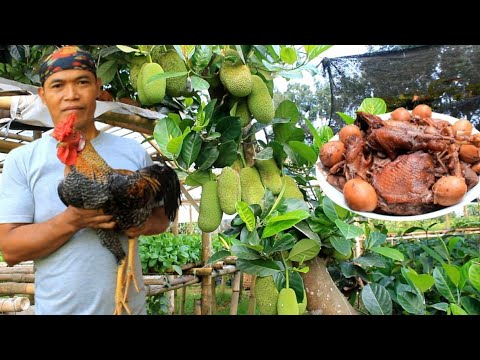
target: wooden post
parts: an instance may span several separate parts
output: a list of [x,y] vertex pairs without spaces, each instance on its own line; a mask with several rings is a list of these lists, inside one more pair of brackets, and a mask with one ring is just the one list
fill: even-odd
[[[166,294],[169,303],[168,310],[168,315],[170,315],[174,314],[175,309],[175,305],[174,290],[170,291],[169,290]],[[168,275],[167,278],[170,284],[175,278],[175,276],[173,275]]]
[[189,204],[189,220],[190,218],[189,225],[189,234],[193,234],[193,229],[192,212],[192,206],[193,205]]
[[37,130],[34,130],[33,133],[33,138],[34,140],[38,139],[42,137],[42,132]]
[[197,315],[202,315],[202,303],[201,299],[194,299],[194,314]]
[[0,298],[0,313],[5,312],[18,312],[27,310],[30,306],[30,302],[28,298],[24,297],[16,297],[12,298]]
[[6,282],[4,283],[0,283],[0,295],[5,295],[26,294],[34,294],[34,284],[32,283],[22,283]]
[[230,311],[230,315],[237,315],[239,299],[240,291],[240,287],[241,279],[243,274],[241,271],[237,271],[239,272],[236,272],[233,279],[232,290],[231,304]]
[[174,236],[178,236],[179,232],[178,224],[179,218],[179,212],[178,210],[172,226],[172,232]]
[[[201,310],[202,315],[207,315],[211,314],[211,279],[212,279],[210,275],[206,276],[202,276],[201,289],[201,294],[202,312]],[[205,264],[208,259],[211,255],[211,242],[210,233],[202,232],[202,264],[206,265]]]
[[179,314],[182,315],[184,315],[185,311],[186,295],[187,287],[184,287],[180,290],[182,290],[182,297],[180,306],[180,310]]
[[256,302],[256,290],[255,292],[256,284],[256,275],[252,275],[251,277],[250,290],[249,302],[248,311],[248,315],[253,315],[255,314]]
[[215,315],[217,309],[216,308],[216,280],[214,277],[211,281],[211,311],[212,315]]
[[226,275],[221,277],[221,287],[220,292],[222,300],[223,299],[225,295],[225,290],[227,278],[228,277],[230,276]]

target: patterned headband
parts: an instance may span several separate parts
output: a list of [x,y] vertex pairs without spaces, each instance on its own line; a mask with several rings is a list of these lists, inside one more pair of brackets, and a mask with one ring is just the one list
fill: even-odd
[[71,69],[87,70],[92,72],[96,77],[96,67],[95,62],[91,54],[87,51],[83,50],[76,46],[66,46],[56,50],[46,58],[40,67],[40,78],[42,86],[43,86],[46,79],[51,75],[59,71]]

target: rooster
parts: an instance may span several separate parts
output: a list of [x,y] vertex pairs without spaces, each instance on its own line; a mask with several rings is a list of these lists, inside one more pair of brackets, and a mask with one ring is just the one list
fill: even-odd
[[58,141],[57,150],[57,155],[60,161],[66,165],[64,178],[58,186],[58,193],[61,200],[66,206],[71,205],[78,208],[103,210],[104,214],[112,215],[116,225],[114,230],[97,229],[97,233],[103,245],[113,253],[119,265],[117,272],[117,280],[115,298],[115,314],[121,314],[124,308],[130,314],[129,308],[126,302],[129,286],[132,281],[137,291],[139,290],[134,274],[134,251],[135,239],[129,239],[128,260],[121,246],[119,236],[122,231],[131,227],[136,227],[145,222],[154,208],[163,205],[168,219],[173,222],[181,202],[180,197],[180,183],[174,170],[166,165],[152,165],[133,172],[128,170],[112,169],[97,152],[90,141],[86,140],[82,132],[73,128],[77,114],[73,113],[56,125],[52,136]]

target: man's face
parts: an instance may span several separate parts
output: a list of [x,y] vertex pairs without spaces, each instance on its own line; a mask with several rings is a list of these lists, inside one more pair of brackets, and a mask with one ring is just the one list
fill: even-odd
[[101,83],[100,79],[96,79],[92,72],[85,70],[68,69],[60,71],[53,74],[46,79],[43,87],[39,89],[39,94],[42,100],[49,110],[54,126],[61,120],[72,113],[76,111],[76,128],[80,130],[85,130],[90,128],[94,123],[94,114],[96,106],[96,98],[99,96]]

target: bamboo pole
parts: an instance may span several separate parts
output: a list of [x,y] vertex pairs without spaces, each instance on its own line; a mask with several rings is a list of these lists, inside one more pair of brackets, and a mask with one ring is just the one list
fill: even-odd
[[182,183],[180,186],[182,192],[190,202],[191,205],[195,208],[198,213],[199,211],[199,206],[197,202],[198,201],[195,201],[188,191],[184,186]]
[[8,153],[12,150],[23,145],[22,143],[12,142],[13,141],[0,140],[0,153]]
[[172,232],[175,237],[178,236],[179,232],[179,226],[178,228],[179,220],[179,211],[177,211],[173,224],[172,228]]
[[15,133],[9,132],[7,135],[6,131],[0,131],[0,137],[5,137],[11,139],[24,141],[28,142],[32,142],[34,139],[33,137],[21,135]]
[[28,274],[32,274],[34,273],[33,266],[24,266],[6,267],[0,266],[0,274],[10,274],[19,273]]
[[179,314],[182,315],[185,313],[186,294],[187,288],[188,287],[182,287],[181,289],[182,293],[182,297],[180,306],[180,310]]
[[216,298],[216,282],[214,278],[212,282],[211,280],[211,300],[212,298],[211,305],[212,307],[211,312],[212,314],[216,314],[217,309]]
[[6,282],[4,283],[0,283],[0,295],[5,295],[26,294],[34,294],[34,284],[32,283],[22,283]]
[[193,234],[193,229],[192,212],[192,206],[193,205],[189,204],[189,234]]
[[[167,292],[166,294],[169,304],[167,313],[170,315],[174,314],[175,308],[175,300],[174,293],[176,289],[174,289],[172,290]],[[170,275],[168,276],[167,276],[169,283],[171,283],[175,280],[175,276],[174,275]]]
[[202,304],[201,299],[194,299],[194,315],[202,315]]
[[193,284],[201,282],[199,278],[195,278],[190,281],[176,285],[169,287],[165,287],[161,285],[145,285],[145,288],[147,296],[149,296],[167,292],[176,289],[189,286]]
[[104,113],[96,118],[97,121],[100,121],[110,125],[120,127],[141,133],[145,133],[152,136],[155,124],[154,120],[144,118],[138,115],[130,114],[121,114],[110,111]]
[[42,131],[36,130],[34,130],[33,133],[33,138],[34,140],[38,139],[42,137]]
[[24,297],[16,297],[12,298],[3,298],[5,299],[0,298],[0,313],[5,312],[18,312],[27,310],[30,306],[30,302],[28,298]]
[[249,304],[247,312],[248,315],[253,315],[255,314],[256,304],[256,290],[255,292],[256,284],[256,277],[257,276],[253,275],[251,277],[250,289]]
[[243,272],[239,271],[237,272],[236,272],[233,279],[232,292],[230,311],[230,315],[237,315],[238,310],[239,296],[240,285]]
[[12,274],[1,274],[0,272],[0,281],[14,282],[21,283],[33,283],[35,278],[33,273],[31,274],[14,273]]
[[225,293],[226,282],[227,276],[222,276],[221,279],[221,286],[220,293],[223,300]]
[[[202,279],[201,294],[202,312],[201,310],[202,315],[207,315],[211,314],[211,301],[212,303],[211,294],[211,276],[203,276]],[[203,264],[206,264],[206,262],[211,255],[211,242],[210,233],[202,232],[202,255],[201,259]],[[208,269],[213,270],[210,268],[206,267],[205,270]]]

